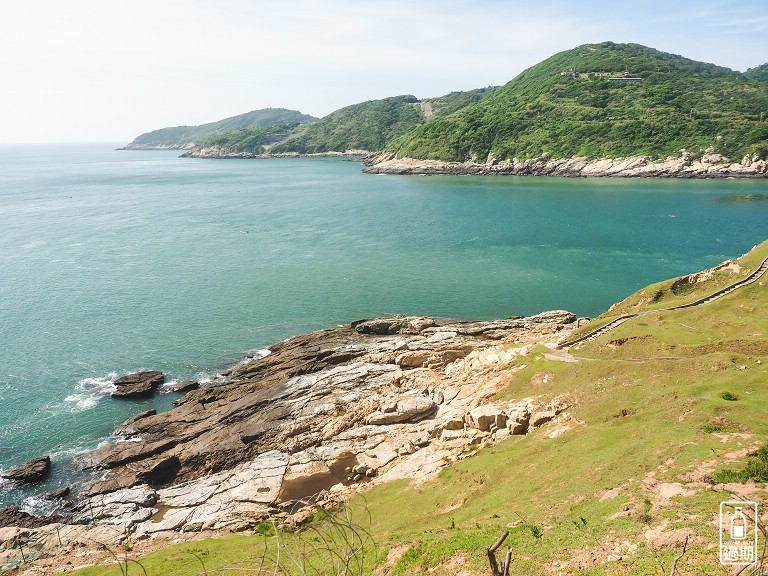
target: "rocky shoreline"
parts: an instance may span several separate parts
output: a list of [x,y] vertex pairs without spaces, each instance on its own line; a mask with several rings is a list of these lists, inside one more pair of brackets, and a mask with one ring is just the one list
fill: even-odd
[[460,163],[397,157],[396,153],[380,153],[366,158],[364,172],[372,174],[464,175],[556,176],[563,177],[607,177],[630,178],[644,177],[681,178],[768,178],[768,162],[745,156],[739,164],[717,154],[704,154],[701,159],[695,160],[685,153],[678,157],[670,157],[662,161],[654,160],[647,156],[634,156],[623,158],[607,158],[590,160],[584,157],[564,158],[551,158],[547,156],[526,160],[499,161],[490,156],[485,163],[469,162]]
[[738,163],[718,154],[706,153],[699,159],[694,159],[684,150],[680,157],[669,157],[664,160],[655,160],[647,156],[635,156],[615,158],[588,159],[584,157],[562,158],[551,158],[546,155],[523,161],[516,159],[500,161],[490,156],[485,163],[471,162],[448,162],[407,158],[400,158],[394,152],[381,152],[373,153],[363,150],[302,154],[297,153],[261,154],[228,151],[217,146],[206,148],[193,148],[182,154],[183,158],[240,159],[343,157],[359,159],[366,165],[362,172],[373,174],[420,175],[465,175],[552,176],[564,177],[671,178],[707,179],[712,178],[768,178],[768,162],[755,158],[745,157]]
[[261,154],[257,154],[249,152],[238,152],[228,151],[219,146],[203,147],[196,147],[189,150],[180,156],[182,158],[199,158],[222,159],[262,159],[285,158],[311,158],[334,157],[361,158],[370,156],[371,152],[364,150],[349,150],[342,152],[333,151],[320,153],[300,153],[292,152],[271,154],[267,152]]
[[196,534],[251,530],[268,516],[300,523],[316,505],[335,502],[376,483],[405,478],[418,482],[434,477],[445,465],[474,453],[476,448],[518,434],[524,434],[554,421],[568,427],[568,398],[541,395],[501,402],[491,398],[509,382],[510,372],[502,369],[536,345],[547,344],[558,359],[572,360],[554,345],[579,325],[575,316],[566,311],[549,311],[530,317],[514,317],[488,322],[452,322],[423,317],[392,317],[371,319],[296,337],[272,346],[267,356],[242,362],[223,374],[220,382],[189,391],[166,413],[143,412],[128,421],[115,432],[121,440],[79,458],[80,469],[101,471],[101,477],[62,502],[54,517],[34,519],[12,507],[0,512],[0,570],[19,563],[18,543],[23,541],[28,558],[40,557],[39,566],[54,566],[56,555],[81,556],[81,563],[92,563],[93,542],[117,547],[130,537],[132,542],[193,538]]

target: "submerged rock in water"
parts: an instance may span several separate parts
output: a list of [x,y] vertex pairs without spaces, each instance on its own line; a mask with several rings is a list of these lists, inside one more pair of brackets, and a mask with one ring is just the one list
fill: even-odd
[[46,455],[34,459],[22,465],[0,475],[0,477],[11,481],[19,485],[34,483],[43,479],[49,474],[51,466],[50,456]]
[[171,388],[172,392],[182,393],[194,390],[196,390],[200,387],[199,382],[191,380],[185,380],[178,383]]
[[110,395],[114,398],[123,399],[151,397],[159,386],[164,383],[165,378],[163,373],[159,371],[146,371],[137,373],[130,374],[115,380],[114,384],[117,389]]

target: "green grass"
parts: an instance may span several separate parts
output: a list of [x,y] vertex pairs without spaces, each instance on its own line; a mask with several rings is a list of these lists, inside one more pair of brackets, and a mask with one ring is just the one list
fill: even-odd
[[[681,281],[681,277],[653,284],[629,296],[586,324],[582,326],[570,336],[568,340],[574,340],[599,328],[624,315],[631,314],[642,314],[683,305],[703,298],[743,279],[743,274],[736,275],[728,269],[715,272],[710,279],[703,282],[690,283]],[[756,269],[768,255],[768,242],[763,242],[753,250],[735,261],[742,269],[752,271]],[[647,317],[631,319],[629,323],[645,323],[649,321]],[[609,335],[601,338],[614,338],[618,331],[611,331]],[[713,301],[708,307],[717,304]]]
[[714,483],[725,483],[736,482],[745,483],[749,481],[764,482],[768,482],[768,443],[756,451],[750,454],[750,458],[744,466],[738,470],[731,468],[722,468],[712,475],[711,481]]

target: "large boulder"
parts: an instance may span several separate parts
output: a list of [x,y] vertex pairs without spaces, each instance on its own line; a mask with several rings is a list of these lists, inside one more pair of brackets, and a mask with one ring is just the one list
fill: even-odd
[[171,389],[172,392],[183,393],[194,390],[196,390],[200,387],[199,382],[191,380],[184,380],[174,385]]
[[508,415],[509,417],[507,424],[510,434],[514,435],[523,434],[527,432],[529,425],[531,416],[529,411],[524,408],[515,408],[510,410]]
[[385,412],[381,410],[371,413],[366,419],[366,423],[374,425],[386,425],[404,422],[420,420],[430,415],[435,410],[435,404],[432,399],[424,396],[412,396],[398,399],[393,411],[389,406],[384,408],[391,411]]
[[363,334],[385,335],[400,334],[417,334],[426,328],[436,325],[434,319],[427,317],[416,317],[395,316],[361,320],[352,323],[351,327],[356,331]]
[[527,326],[538,324],[570,324],[576,320],[576,315],[571,312],[564,310],[554,310],[542,312],[533,316],[527,317],[524,320]]
[[482,431],[490,431],[493,425],[497,429],[506,427],[507,416],[502,410],[495,406],[489,405],[474,407],[467,415],[467,423],[470,427],[478,429]]
[[122,399],[141,398],[151,397],[159,386],[164,383],[165,379],[164,374],[159,371],[145,371],[137,373],[130,374],[115,380],[114,384],[117,389],[110,395],[114,398]]
[[34,483],[43,479],[49,474],[51,466],[50,456],[46,455],[31,460],[25,464],[0,474],[0,477],[11,481],[19,485]]

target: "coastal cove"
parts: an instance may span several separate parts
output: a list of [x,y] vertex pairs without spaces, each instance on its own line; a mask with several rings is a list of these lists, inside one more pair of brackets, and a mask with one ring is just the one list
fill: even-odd
[[[4,470],[44,453],[52,454],[54,473],[41,491],[67,484],[72,456],[95,447],[123,420],[144,409],[166,410],[177,396],[166,392],[152,400],[120,403],[108,397],[115,376],[142,369],[162,369],[171,381],[208,379],[248,354],[289,337],[367,317],[399,313],[465,320],[487,320],[559,308],[590,317],[645,284],[712,266],[768,237],[768,191],[765,180],[591,180],[390,176],[381,178],[361,173],[361,164],[335,158],[274,159],[220,163],[176,158],[178,151],[116,152],[110,145],[3,148],[0,160],[0,259],[3,320],[0,336],[4,365],[0,378],[0,469]],[[2,503],[15,502],[35,494],[1,487]]]

